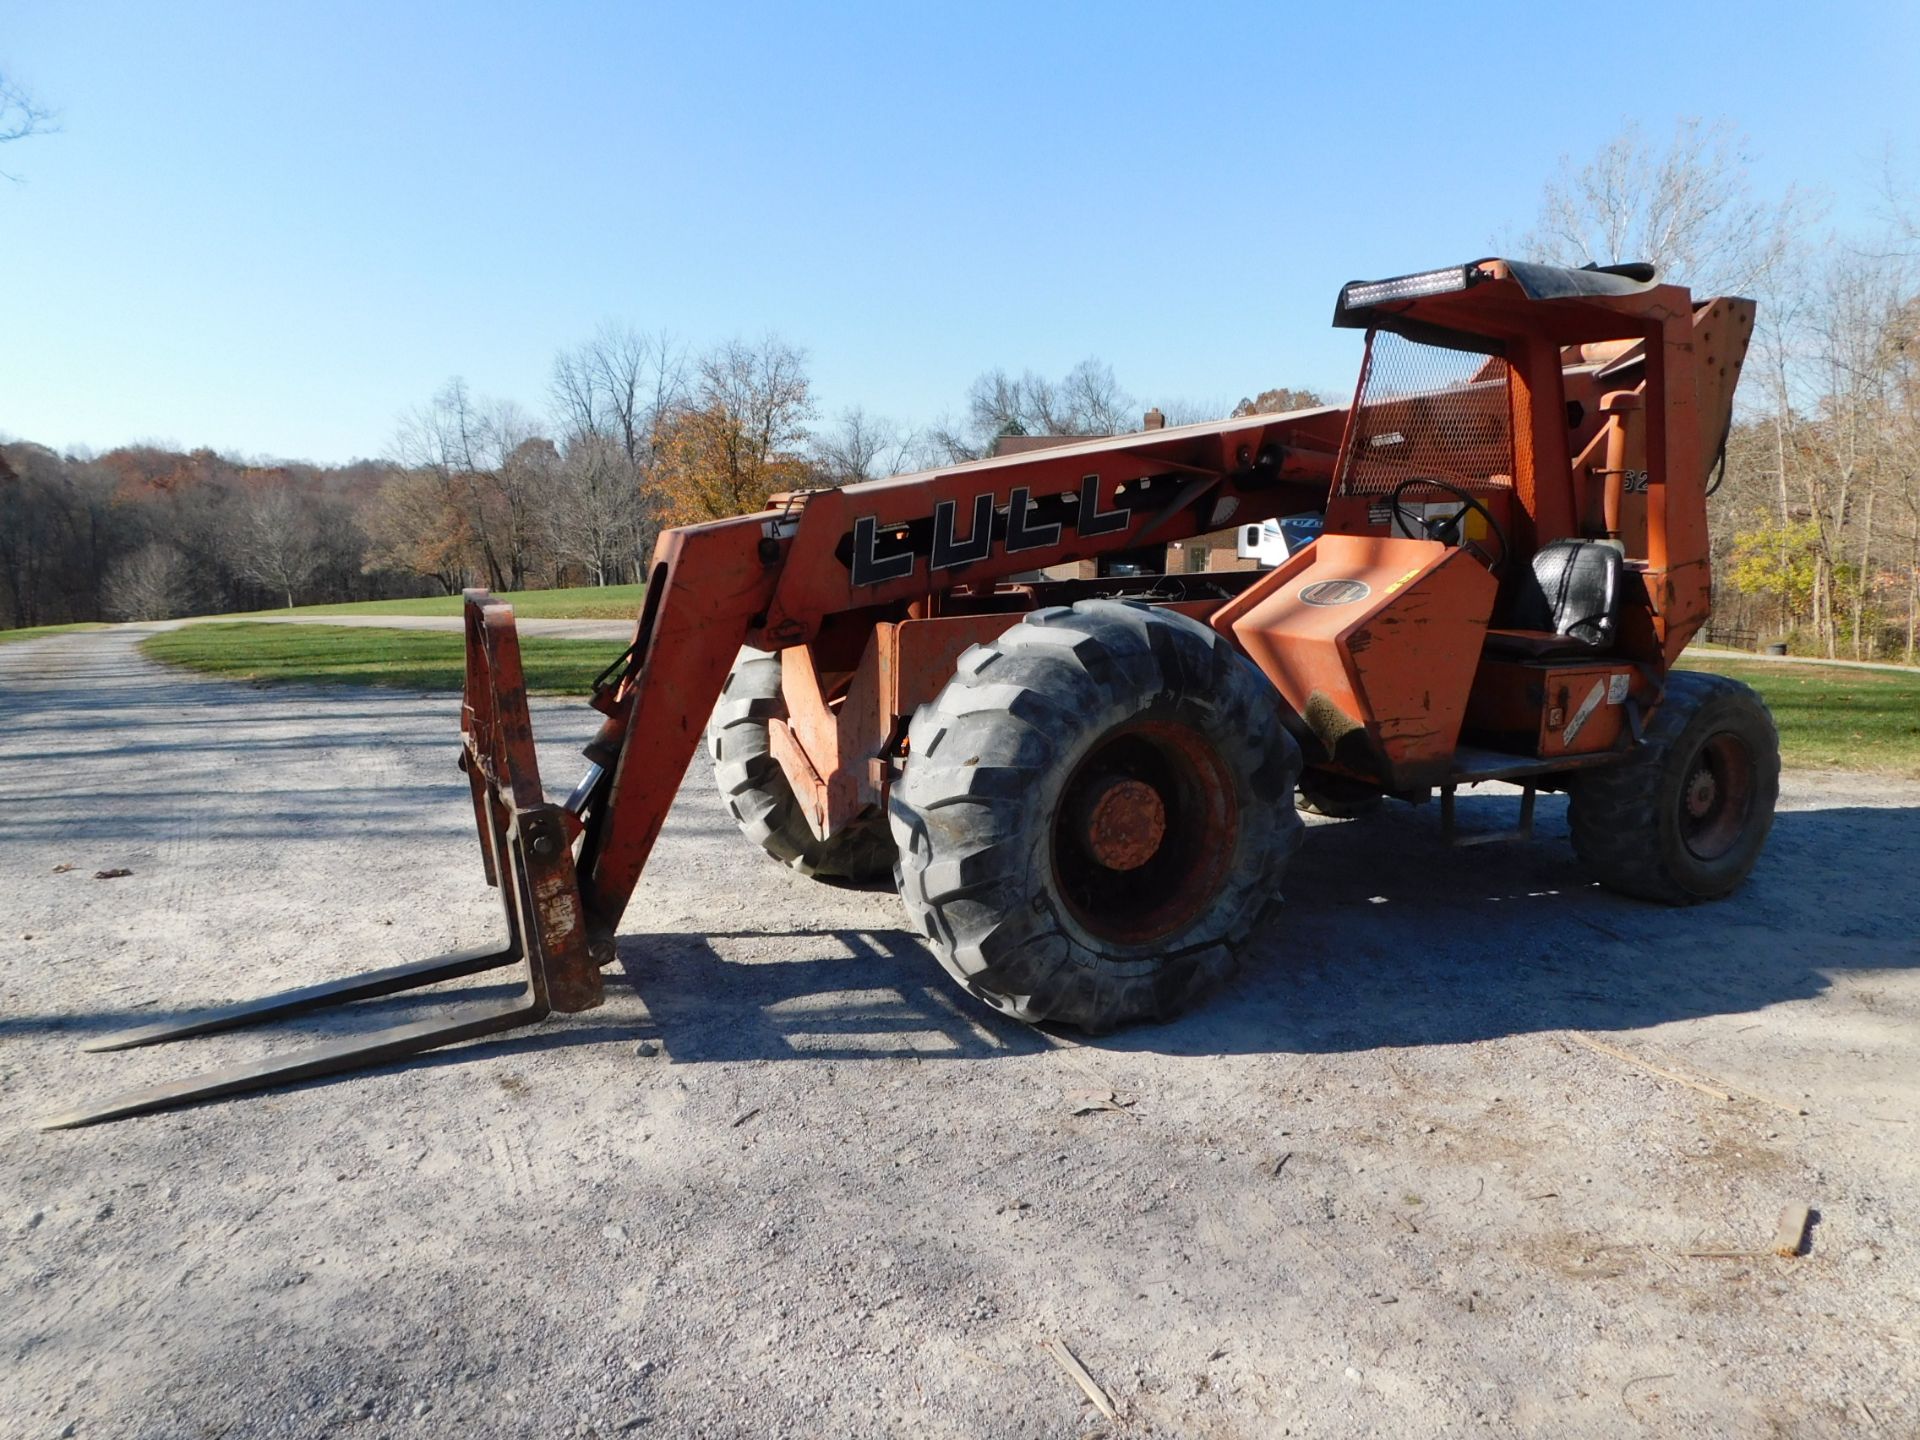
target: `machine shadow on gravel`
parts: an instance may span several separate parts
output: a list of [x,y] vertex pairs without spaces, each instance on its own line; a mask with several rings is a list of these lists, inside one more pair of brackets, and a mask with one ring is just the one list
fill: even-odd
[[[1759,866],[1739,893],[1715,903],[1676,909],[1620,897],[1598,887],[1565,842],[1565,802],[1543,796],[1536,839],[1513,844],[1507,864],[1490,871],[1483,849],[1445,846],[1433,821],[1394,813],[1313,829],[1288,878],[1287,899],[1249,953],[1237,981],[1210,1003],[1170,1025],[1133,1029],[1100,1042],[1110,1048],[1176,1054],[1349,1051],[1471,1042],[1565,1029],[1630,1030],[1704,1016],[1746,1013],[1818,995],[1829,987],[1822,969],[1920,968],[1920,900],[1910,880],[1920,859],[1920,809],[1854,807],[1780,812]],[[1512,824],[1513,800],[1479,796],[1459,803],[1463,830],[1496,830]]]
[[[1432,811],[1390,810],[1374,817],[1313,827],[1288,879],[1287,898],[1255,942],[1236,981],[1184,1018],[1094,1038],[1063,1031],[1060,1040],[1125,1053],[1319,1053],[1462,1043],[1563,1029],[1633,1029],[1709,1015],[1745,1013],[1824,992],[1822,969],[1920,967],[1920,902],[1910,882],[1920,855],[1920,810],[1858,807],[1780,812],[1770,847],[1748,885],[1726,902],[1673,910],[1601,891],[1575,860],[1565,839],[1564,801],[1542,797],[1535,840],[1513,843],[1497,872],[1485,866],[1485,849],[1446,846]],[[850,930],[630,935],[620,941],[620,965],[653,1017],[647,1029],[681,1062],[837,1058],[983,1059],[1048,1049],[1056,1040],[955,992],[917,936],[907,930]],[[721,958],[710,939],[792,940],[801,958],[740,965]],[[1511,826],[1513,799],[1494,795],[1461,798],[1458,814],[1464,832]]]
[[[1041,1052],[1054,1046],[1048,1037],[959,994],[916,936],[904,930],[837,929],[699,934],[676,933],[621,936],[617,962],[648,1009],[653,1022],[635,1034],[659,1039],[676,1062],[703,1062],[757,1059],[976,1059]],[[747,964],[729,962],[714,949],[714,940],[755,940],[802,950],[802,958]]]

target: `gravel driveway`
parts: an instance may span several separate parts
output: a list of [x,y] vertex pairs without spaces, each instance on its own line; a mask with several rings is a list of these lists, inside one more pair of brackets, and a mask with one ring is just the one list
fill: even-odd
[[[1727,904],[1670,912],[1597,893],[1571,862],[1560,801],[1544,800],[1535,844],[1444,849],[1432,807],[1313,827],[1288,885],[1290,903],[1233,989],[1183,1022],[1086,1043],[1005,1023],[955,991],[912,937],[894,896],[814,886],[746,848],[696,765],[631,910],[605,1008],[496,1042],[294,1091],[74,1132],[39,1133],[32,1121],[77,1100],[290,1041],[247,1033],[116,1055],[82,1055],[83,1040],[145,1019],[490,939],[495,922],[454,761],[453,697],[245,686],[156,668],[123,629],[0,646],[0,1434],[11,1436],[909,1436],[1916,1435],[1920,1409],[1920,784],[1841,774],[1789,774],[1771,847],[1749,887]],[[553,792],[570,787],[594,715],[582,705],[535,702]],[[341,1033],[431,1012],[432,1000],[397,998],[299,1031]],[[1762,1255],[1784,1205],[1815,1207],[1807,1255]],[[1111,1400],[1104,1416],[1040,1342],[1062,1340]],[[1470,823],[1510,820],[1510,797],[1463,802]]]

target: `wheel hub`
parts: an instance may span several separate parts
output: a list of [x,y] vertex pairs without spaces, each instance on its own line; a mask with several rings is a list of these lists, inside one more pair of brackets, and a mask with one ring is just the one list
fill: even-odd
[[1216,747],[1197,728],[1178,720],[1139,720],[1108,733],[1084,755],[1067,781],[1054,817],[1052,856],[1055,886],[1073,920],[1100,943],[1137,947],[1174,932],[1201,915],[1225,881],[1235,860],[1239,821],[1233,781]]
[[1689,780],[1685,794],[1685,804],[1689,815],[1696,819],[1702,819],[1711,813],[1718,797],[1719,787],[1710,767],[1704,764],[1696,768]]
[[1680,792],[1681,837],[1690,852],[1700,860],[1714,861],[1734,851],[1746,829],[1752,813],[1756,782],[1756,765],[1751,751],[1739,735],[1726,730],[1708,737],[1697,753]]
[[1087,796],[1081,829],[1088,852],[1102,865],[1115,871],[1132,871],[1146,864],[1159,850],[1167,830],[1166,802],[1152,785],[1134,778],[1112,777],[1095,786]]

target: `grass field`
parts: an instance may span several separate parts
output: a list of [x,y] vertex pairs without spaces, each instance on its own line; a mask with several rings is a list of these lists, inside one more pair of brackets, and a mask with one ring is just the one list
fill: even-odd
[[[513,605],[517,618],[598,619],[633,619],[638,615],[645,588],[643,584],[501,593],[496,597]],[[221,619],[247,619],[249,614],[286,616],[329,615],[458,616],[463,612],[461,595],[309,606],[253,612],[217,617]]]
[[[229,622],[198,624],[156,634],[140,643],[148,657],[226,678],[274,682],[387,686],[431,690],[459,690],[464,680],[464,637],[462,633],[337,626]],[[528,687],[531,692],[585,696],[594,677],[622,652],[619,643],[528,637],[520,639]]]
[[[366,684],[425,689],[458,689],[464,676],[462,634],[359,627],[226,622],[197,624],[149,637],[141,647],[152,658],[231,678],[325,684]],[[1807,664],[1770,664],[1693,650],[1685,658],[1686,668],[1724,673],[1751,684],[1771,707],[1781,732],[1784,758],[1789,766],[1873,771],[1920,778],[1920,675]],[[620,652],[611,642],[522,638],[529,688],[538,693],[584,695],[593,677]]]
[[0,644],[32,640],[52,635],[102,629],[102,624],[91,622],[74,623],[0,630]]
[[1684,668],[1728,675],[1752,686],[1772,710],[1781,735],[1783,759],[1791,767],[1875,771],[1920,778],[1920,674],[1797,663],[1755,662],[1691,648],[1681,661]]

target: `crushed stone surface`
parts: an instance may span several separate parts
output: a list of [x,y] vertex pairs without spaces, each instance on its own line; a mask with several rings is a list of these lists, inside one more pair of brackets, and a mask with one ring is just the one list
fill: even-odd
[[[696,760],[626,920],[604,1008],[369,1073],[81,1131],[41,1133],[34,1121],[86,1099],[291,1044],[425,1017],[487,978],[290,1025],[108,1055],[79,1046],[130,1025],[493,939],[499,914],[482,877],[456,751],[455,696],[231,684],[156,667],[123,629],[0,646],[0,1437],[520,1436],[1783,1436],[1920,1435],[1920,783],[1790,772],[1771,845],[1748,887],[1725,904],[1669,911],[1600,893],[1573,863],[1560,800],[1543,796],[1535,842],[1447,849],[1433,806],[1311,826],[1280,912],[1232,987],[1180,1022],[1090,1041],[1008,1023],[955,989],[911,933],[894,895],[811,884],[742,840]],[[582,703],[535,702],[549,793],[570,789],[595,717]],[[1765,1253],[1786,1205],[1814,1207],[1807,1254],[1787,1261]],[[1462,799],[1466,824],[1510,825],[1513,791]],[[1059,1339],[1111,1400],[1109,1421],[1042,1342]],[[1593,1039],[1695,1083],[1673,1080],[1576,1039]]]

